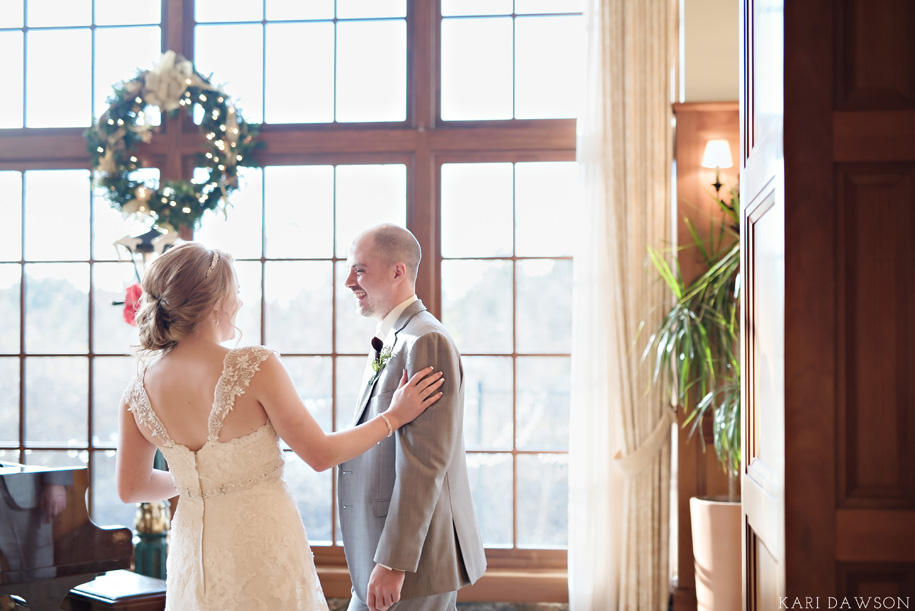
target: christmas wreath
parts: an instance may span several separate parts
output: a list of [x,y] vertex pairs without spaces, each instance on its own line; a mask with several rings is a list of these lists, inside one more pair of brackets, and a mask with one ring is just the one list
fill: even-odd
[[[239,166],[257,167],[249,153],[258,146],[254,139],[258,126],[246,123],[225,92],[195,70],[191,62],[172,51],[167,51],[153,69],[140,72],[136,78],[115,85],[109,106],[96,123],[86,131],[87,145],[96,179],[111,203],[125,214],[152,218],[153,225],[166,231],[176,231],[181,225],[197,227],[205,210],[225,210],[228,195],[238,188],[237,170]],[[196,104],[202,108],[200,124],[203,146],[198,158],[198,166],[207,169],[207,179],[201,182],[164,180],[154,185],[147,184],[133,174],[142,165],[136,154],[139,144],[152,141],[154,129],[146,123],[145,109],[151,104],[174,116],[182,108],[191,111]]]

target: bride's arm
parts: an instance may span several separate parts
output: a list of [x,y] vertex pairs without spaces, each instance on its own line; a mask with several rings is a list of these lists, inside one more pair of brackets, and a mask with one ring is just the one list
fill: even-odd
[[177,495],[173,478],[168,472],[154,469],[153,465],[156,449],[141,433],[133,416],[127,409],[127,403],[122,400],[119,410],[119,436],[116,460],[116,483],[118,495],[123,502],[127,503],[160,501]]
[[[389,435],[389,429],[383,418],[378,416],[356,427],[342,431],[325,433],[301,400],[288,373],[276,355],[271,355],[261,364],[259,372],[253,379],[249,389],[261,403],[279,436],[310,466],[316,471],[323,471],[360,455]],[[391,409],[384,413],[394,430],[411,421],[440,398],[441,374],[433,374],[433,368],[429,367],[415,375],[396,392]]]

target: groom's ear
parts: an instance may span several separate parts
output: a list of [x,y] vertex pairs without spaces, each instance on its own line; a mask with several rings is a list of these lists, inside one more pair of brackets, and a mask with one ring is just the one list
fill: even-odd
[[398,262],[394,264],[394,278],[397,282],[403,280],[406,276],[406,265],[402,262]]

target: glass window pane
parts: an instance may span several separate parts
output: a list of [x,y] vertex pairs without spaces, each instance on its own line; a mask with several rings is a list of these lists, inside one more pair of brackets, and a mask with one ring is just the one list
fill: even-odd
[[[147,27],[113,28],[98,28],[95,37],[95,77],[93,119],[100,117],[109,107],[108,100],[113,94],[113,89],[116,84],[136,78],[138,71],[150,69],[156,64],[160,55],[161,41],[161,31],[157,25]],[[119,2],[118,6],[130,6],[130,3]]]
[[[517,261],[517,305],[516,350],[522,353],[570,353],[572,326],[571,308],[573,284],[571,260],[545,260]],[[551,303],[551,307],[543,306]]]
[[513,446],[512,406],[513,394],[513,382],[512,359],[508,357],[463,357],[464,381],[464,441],[468,450],[493,449],[511,450]]
[[199,23],[205,22],[258,21],[263,20],[263,3],[246,0],[195,0],[195,20]]
[[342,165],[336,167],[336,249],[338,257],[345,258],[354,238],[365,229],[381,223],[390,223],[406,226],[406,166],[401,164],[390,165]]
[[462,354],[491,353],[512,353],[512,269],[510,261],[443,261],[441,265],[442,280],[441,284],[443,319]]
[[241,333],[241,338],[237,337],[225,343],[226,346],[240,346],[263,345],[264,341],[261,335],[262,287],[261,279],[262,265],[259,261],[236,261],[235,267],[238,278],[240,292],[239,296],[243,305],[236,318],[236,325]]
[[406,117],[406,20],[389,21],[371,21],[337,22],[337,122],[384,121],[404,121]]
[[361,397],[363,388],[361,381],[368,365],[368,349],[366,349],[366,356],[336,357],[336,403],[335,430],[345,430],[352,427],[358,402]]
[[544,13],[580,13],[584,11],[585,4],[584,0],[515,0],[515,8],[514,13],[519,14]]
[[78,26],[91,24],[92,11],[91,0],[28,0],[28,27]]
[[516,28],[515,117],[520,119],[535,118],[573,118],[578,116],[584,91],[585,61],[585,32],[583,16],[569,16],[516,18]]
[[19,413],[20,361],[18,357],[2,357],[0,361],[0,445],[19,445]]
[[[274,124],[283,123],[325,123],[334,121],[334,26],[332,22],[268,24],[266,29],[265,122]],[[290,74],[289,65],[295,65],[295,74]]]
[[332,268],[330,262],[267,262],[265,266],[266,342],[268,346],[283,353],[331,353],[331,340],[332,301],[331,296]]
[[22,27],[24,23],[23,18],[23,9],[24,3],[20,0],[0,0],[0,28],[8,28],[6,27],[18,28]]
[[513,12],[512,0],[441,0],[441,12],[443,16],[468,15],[509,15]]
[[442,219],[441,224],[442,256],[447,257],[500,256],[512,255],[512,198],[513,188],[512,163],[487,163],[483,164],[443,164],[441,170]]
[[[96,188],[91,191],[93,213],[92,218],[93,227],[92,236],[92,257],[97,260],[129,259],[131,253],[125,248],[114,243],[124,237],[135,237],[147,233],[150,229],[149,220],[139,219],[136,215],[126,216],[122,214],[119,207],[111,203],[106,197],[103,189]],[[158,184],[159,172],[157,168],[143,168],[132,175],[150,186]]]
[[407,13],[406,6],[406,0],[337,0],[337,17],[341,19],[355,18],[359,19],[370,18],[397,17],[405,17]]
[[328,357],[317,356],[311,357],[298,357],[293,356],[281,358],[290,375],[301,399],[309,411],[325,432],[332,432],[332,359]]
[[[30,30],[27,37],[27,68],[26,127],[89,127],[92,112],[91,101],[91,35],[88,29]],[[61,53],[60,49],[66,49],[66,53]]]
[[88,452],[84,450],[71,449],[62,451],[58,450],[25,450],[25,464],[30,465],[48,467],[86,467],[88,464]]
[[92,478],[91,487],[92,491],[93,505],[90,512],[90,517],[95,524],[101,526],[125,526],[133,529],[138,505],[131,503],[123,503],[118,497],[116,491],[115,468],[116,454],[114,450],[93,451]]
[[[219,248],[228,252],[238,259],[261,258],[262,246],[261,232],[263,213],[263,174],[261,168],[238,167],[239,188],[229,196],[229,202],[224,211],[206,211],[201,219],[201,225],[195,234],[195,239],[211,247]],[[206,172],[198,169],[195,178],[205,181]]]
[[84,353],[88,351],[88,307],[89,265],[80,263],[65,263],[61,264],[26,264],[25,269],[25,350],[29,353]]
[[145,24],[158,24],[161,20],[161,0],[134,0],[127,2],[120,0],[95,0],[95,22],[99,25],[122,25]]
[[0,225],[0,261],[17,261],[21,259],[22,255],[21,226],[22,204],[22,174],[17,171],[0,171],[0,217],[3,221]]
[[331,521],[333,516],[332,501],[332,481],[333,469],[318,474],[312,469],[293,452],[285,452],[286,463],[284,471],[284,477],[295,498],[306,532],[310,544],[330,544],[331,534]]
[[[0,32],[0,55],[4,60],[0,65],[0,79],[4,84],[4,93],[0,98],[0,128],[20,128],[23,124],[23,76],[24,72],[23,63],[23,33],[19,31]],[[4,20],[3,10],[0,10],[0,23]]]
[[581,197],[578,176],[578,164],[574,162],[536,162],[532,163],[516,163],[515,168],[515,211],[516,255],[521,256],[570,256],[573,251],[573,244],[575,237],[574,224]]
[[120,400],[129,381],[137,372],[137,360],[131,356],[120,356],[116,357],[98,357],[93,360],[93,371],[92,375],[93,383],[93,430],[92,441],[93,445],[114,447],[117,443],[118,437],[118,421]]
[[377,325],[377,321],[363,316],[357,311],[356,302],[351,290],[344,285],[349,269],[345,261],[338,261],[335,265],[335,288],[336,340],[335,349],[336,353],[368,354],[371,339],[374,335]]
[[311,0],[307,2],[290,2],[286,0],[266,0],[266,18],[271,21],[284,20],[329,19],[334,18],[334,0]]
[[517,445],[518,449],[537,450],[567,450],[569,441],[568,421],[570,398],[570,359],[566,357],[537,358],[533,357],[517,358],[517,404],[518,418]]
[[271,258],[330,258],[333,254],[333,220],[334,170],[332,166],[272,166],[265,168],[265,211],[266,255]]
[[484,547],[512,547],[512,513],[513,493],[512,456],[508,454],[482,454],[472,453],[467,455],[468,472],[475,511]]
[[17,354],[20,350],[20,319],[21,281],[22,267],[18,264],[1,264],[0,269],[0,353]]
[[[260,24],[247,25],[228,25],[196,26],[195,31],[195,68],[204,75],[213,75],[209,78],[214,85],[222,86],[246,121],[254,124],[263,122],[263,29]],[[260,7],[262,3],[252,3],[242,0],[238,4]],[[217,4],[222,6],[222,0],[218,0]],[[224,18],[222,10],[220,19]]]
[[27,260],[41,261],[56,260],[87,260],[89,253],[89,197],[90,189],[89,172],[85,170],[33,170],[25,173],[25,255]]
[[513,113],[512,88],[513,77],[512,68],[512,18],[475,18],[471,19],[447,19],[442,21],[441,64],[441,116],[443,120],[477,120],[510,119]]
[[566,548],[568,540],[568,456],[560,454],[518,455],[518,503],[518,547],[529,548]]
[[65,446],[86,446],[88,441],[88,357],[31,357],[25,359],[25,440],[27,444],[47,442]]
[[126,321],[124,316],[126,289],[137,282],[134,265],[126,261],[120,263],[96,263],[92,272],[93,295],[93,353],[128,355],[138,343],[139,339],[137,328]]

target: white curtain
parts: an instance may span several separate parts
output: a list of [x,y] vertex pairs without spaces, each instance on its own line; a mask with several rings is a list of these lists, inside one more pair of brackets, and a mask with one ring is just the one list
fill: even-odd
[[676,44],[676,0],[591,0],[586,10],[588,29],[588,81],[586,107],[579,123],[578,152],[585,194],[575,261],[573,319],[571,437],[570,443],[569,576],[571,611],[667,610],[671,411],[660,392],[649,390],[650,371],[639,362],[649,331],[657,325],[670,298],[647,259],[647,248],[669,248],[672,156],[671,96]]

